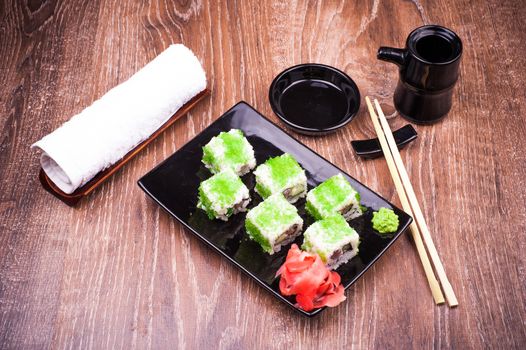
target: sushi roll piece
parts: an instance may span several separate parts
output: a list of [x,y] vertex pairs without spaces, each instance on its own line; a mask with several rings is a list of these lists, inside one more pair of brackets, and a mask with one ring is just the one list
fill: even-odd
[[356,232],[341,215],[336,214],[316,222],[309,226],[304,233],[304,241],[302,247],[303,250],[313,253],[317,253],[325,264],[331,269],[336,269],[341,265],[347,262],[358,254],[359,236]]
[[250,201],[249,190],[241,180],[232,170],[228,169],[213,176],[201,183],[199,187],[198,202],[197,207],[204,210],[210,219],[220,219],[226,222],[230,216],[239,212],[243,212]]
[[266,162],[258,166],[254,172],[256,179],[256,184],[255,188],[256,192],[260,194],[262,198],[266,198],[275,193],[282,193],[290,203],[294,203],[300,198],[305,197],[307,190],[307,179],[304,171],[292,155],[285,153],[283,155],[268,159]]
[[362,215],[362,208],[360,204],[360,195],[349,183],[342,174],[338,174],[328,179],[310,191],[307,196],[306,210],[317,220],[325,218],[334,214],[341,214],[347,221]]
[[236,129],[232,129],[227,132],[222,132],[218,135],[212,138],[203,148],[203,155],[202,162],[211,172],[215,174],[227,169],[233,170],[237,175],[241,176],[247,173],[256,166],[256,162],[253,149],[241,130]]
[[293,241],[296,237],[300,235],[303,224],[303,220],[298,214],[296,207],[289,203],[281,193],[278,193],[270,196],[258,205],[249,211],[246,216],[245,227],[250,238],[255,241],[261,246],[263,250],[271,255],[280,251],[282,246],[285,246]]

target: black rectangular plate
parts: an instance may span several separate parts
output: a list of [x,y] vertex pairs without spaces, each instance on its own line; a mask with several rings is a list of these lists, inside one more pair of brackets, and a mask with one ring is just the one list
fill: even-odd
[[[408,227],[412,219],[405,213],[301,143],[286,133],[246,103],[239,102],[194,138],[140,179],[137,183],[149,196],[199,238],[250,276],[276,297],[305,316],[314,316],[324,309],[319,309],[307,312],[294,306],[294,298],[281,296],[275,273],[284,261],[289,247],[285,247],[278,253],[271,255],[264,253],[258,244],[249,239],[244,228],[245,213],[234,215],[226,222],[218,220],[209,220],[204,212],[196,208],[198,188],[200,182],[212,175],[201,163],[202,147],[222,131],[227,131],[233,128],[242,130],[254,148],[257,165],[270,158],[287,152],[293,155],[306,172],[309,190],[331,176],[341,172],[360,194],[362,204],[368,208],[364,215],[351,221],[350,225],[359,233],[361,239],[359,255],[346,264],[337,269],[345,289],[349,288],[389,247]],[[373,230],[371,223],[372,212],[381,207],[392,208],[399,217],[400,223],[397,233],[382,236]],[[262,201],[259,195],[253,191],[255,184],[254,174],[250,173],[241,178],[251,191],[250,209]],[[305,199],[295,203],[303,220],[305,229],[314,221],[305,211]],[[300,236],[295,242],[300,245],[304,236]]]

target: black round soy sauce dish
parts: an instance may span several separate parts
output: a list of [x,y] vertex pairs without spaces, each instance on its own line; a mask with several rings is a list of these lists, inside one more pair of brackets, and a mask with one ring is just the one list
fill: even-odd
[[269,101],[274,112],[286,126],[299,133],[309,135],[324,135],[335,131],[349,123],[356,115],[360,106],[360,95],[357,85],[347,74],[331,66],[310,63],[297,65],[289,68],[278,74],[271,84],[269,90]]

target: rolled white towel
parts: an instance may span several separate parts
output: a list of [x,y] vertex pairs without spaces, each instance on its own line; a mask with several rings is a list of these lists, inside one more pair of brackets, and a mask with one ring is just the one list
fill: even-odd
[[171,117],[183,105],[206,88],[206,75],[199,61],[190,49],[181,44],[171,46],[126,81],[110,90],[98,100],[55,130],[30,147],[42,150],[41,165],[46,174],[63,192],[70,194],[93,178],[96,174],[112,165],[119,160],[137,145],[146,139]]

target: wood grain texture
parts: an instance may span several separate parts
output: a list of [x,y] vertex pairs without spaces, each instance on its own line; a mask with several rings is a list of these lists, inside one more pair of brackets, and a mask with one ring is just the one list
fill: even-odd
[[[119,0],[17,1],[0,1],[0,242],[0,348],[182,348],[250,349],[255,348],[524,348],[526,344],[526,247],[525,182],[526,158],[525,33],[526,4],[522,1],[397,1],[393,0],[321,1],[209,1]],[[347,293],[348,301],[314,319],[302,319],[193,237],[154,204],[136,186],[137,179],[192,138],[237,101],[244,99],[275,121],[266,96],[271,79],[284,68],[301,62],[320,62],[338,67],[353,76],[363,94],[379,98],[388,113],[397,77],[395,66],[375,60],[376,49],[381,45],[401,46],[410,30],[425,23],[438,23],[454,29],[464,41],[464,56],[452,111],[444,121],[432,126],[418,126],[419,139],[401,152],[436,244],[460,303],[459,308],[435,307],[414,247],[406,235]],[[171,43],[183,42],[199,56],[208,74],[212,96],[179,121],[74,210],[46,193],[38,184],[38,155],[29,150],[29,145],[51,131],[147,63]],[[363,106],[357,119],[340,132],[321,138],[297,136],[300,140],[390,200],[399,203],[384,160],[365,161],[354,156],[349,141],[375,135]],[[394,128],[406,123],[399,118],[392,118]]]

